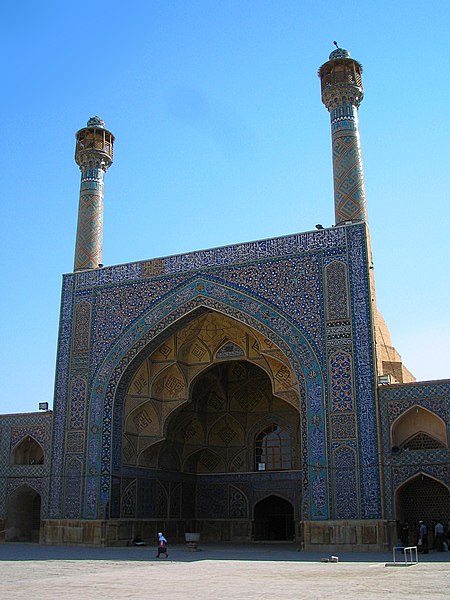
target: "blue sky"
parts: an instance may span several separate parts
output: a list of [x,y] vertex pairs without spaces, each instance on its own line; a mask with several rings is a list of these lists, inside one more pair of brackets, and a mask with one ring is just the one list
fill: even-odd
[[363,64],[365,95],[359,114],[378,303],[405,363],[419,380],[450,378],[449,252],[450,248],[449,114],[450,88],[448,70],[450,3],[446,0],[365,1],[338,3],[325,0],[156,0],[103,3],[41,1],[4,5],[0,28],[3,60],[0,105],[1,262],[4,289],[0,298],[1,372],[0,413],[36,410],[40,401],[52,403],[62,274],[73,270],[80,171],[73,160],[75,132],[93,115],[100,115],[116,137],[115,160],[105,179],[103,263],[111,265],[314,229],[316,222],[330,227],[334,222],[329,114],[321,103],[317,68],[327,60],[335,39]]

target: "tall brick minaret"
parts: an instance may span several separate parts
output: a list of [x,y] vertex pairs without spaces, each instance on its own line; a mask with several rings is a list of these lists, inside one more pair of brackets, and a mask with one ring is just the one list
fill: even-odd
[[319,75],[321,82],[322,101],[330,112],[331,122],[333,162],[335,217],[335,225],[347,222],[363,221],[367,223],[366,198],[358,122],[358,108],[363,98],[362,71],[362,65],[351,57],[347,50],[338,47],[330,55],[328,61],[319,68]]
[[114,137],[111,132],[105,129],[105,123],[98,117],[91,117],[84,128],[79,130],[76,135],[76,141],[75,160],[81,170],[81,179],[77,230],[74,269],[76,271],[98,268],[102,261],[103,206],[104,190],[103,178],[107,170],[113,162],[113,151]]

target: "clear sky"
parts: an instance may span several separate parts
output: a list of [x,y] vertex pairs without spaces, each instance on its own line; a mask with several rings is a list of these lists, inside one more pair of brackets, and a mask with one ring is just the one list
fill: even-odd
[[450,209],[449,128],[450,85],[448,68],[450,9],[448,0],[349,1],[340,3],[323,0],[159,0],[97,3],[80,1],[30,1],[3,4],[0,26],[3,92],[0,97],[0,160],[2,293],[0,297],[1,372],[0,413],[35,411],[42,400],[52,405],[62,274],[73,270],[80,172],[73,159],[75,134],[93,114],[101,116],[116,137],[115,161],[105,178],[103,263],[111,265],[309,230],[334,223],[329,115],[321,102],[317,70],[338,42],[363,64],[365,95],[359,114],[378,303],[405,364],[419,380],[450,378]]

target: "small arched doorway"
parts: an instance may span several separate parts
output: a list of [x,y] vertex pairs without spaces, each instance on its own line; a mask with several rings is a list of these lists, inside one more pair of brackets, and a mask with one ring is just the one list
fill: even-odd
[[432,524],[434,520],[440,520],[446,525],[450,514],[450,492],[447,486],[432,478],[424,474],[419,474],[399,488],[396,495],[396,519],[402,523],[407,523],[409,527],[410,542],[414,544],[417,540],[413,539],[415,535],[414,531],[419,521],[423,521],[427,524],[429,532],[432,534]]
[[293,507],[290,502],[278,496],[272,495],[257,503],[254,508],[254,537],[255,541],[282,541],[293,540],[295,536]]
[[6,532],[5,537],[6,541],[11,541],[38,542],[39,538],[41,515],[41,498],[40,494],[27,485],[24,485],[10,495],[7,504],[7,515],[5,528]]

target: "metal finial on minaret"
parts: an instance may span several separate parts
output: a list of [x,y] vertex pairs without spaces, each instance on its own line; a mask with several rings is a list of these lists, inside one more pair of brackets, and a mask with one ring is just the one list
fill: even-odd
[[331,122],[333,162],[335,213],[335,219],[336,225],[349,221],[367,221],[366,200],[358,121],[358,108],[363,98],[362,67],[360,63],[350,57],[350,53],[333,42],[336,48],[329,56],[329,61],[322,65],[319,70],[319,75],[321,82],[322,101],[330,112]]
[[103,120],[96,116],[90,118],[85,128],[79,130],[76,135],[76,141],[75,160],[81,170],[81,179],[74,270],[76,271],[97,268],[102,264],[103,205],[104,191],[103,177],[113,161],[113,152],[114,136],[106,128]]

